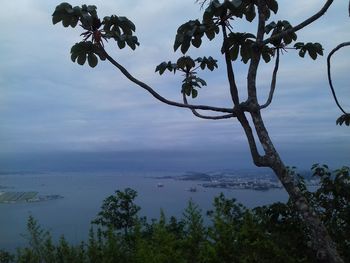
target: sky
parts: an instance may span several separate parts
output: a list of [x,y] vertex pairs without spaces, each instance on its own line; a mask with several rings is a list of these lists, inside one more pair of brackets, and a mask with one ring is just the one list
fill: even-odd
[[[131,83],[108,62],[100,62],[95,69],[73,63],[70,59],[70,47],[81,40],[79,27],[74,29],[52,24],[51,15],[60,1],[34,0],[16,1],[4,1],[0,10],[0,22],[3,26],[0,44],[0,161],[23,156],[71,153],[141,153],[168,157],[167,165],[172,165],[171,159],[176,155],[192,161],[197,165],[201,162],[215,162],[215,166],[252,165],[247,141],[239,124],[234,119],[217,121],[197,119],[189,110],[176,108],[160,103],[140,88]],[[350,164],[350,128],[346,126],[336,126],[335,121],[341,114],[334,102],[326,79],[326,56],[314,61],[308,57],[301,59],[292,49],[282,55],[274,101],[262,114],[271,137],[286,163],[298,166],[308,166],[316,162],[327,163],[337,166]],[[161,1],[141,0],[90,0],[86,1],[71,1],[71,5],[95,4],[100,17],[114,14],[128,17],[136,26],[136,32],[140,45],[134,52],[126,48],[121,50],[111,41],[105,45],[109,53],[136,77],[145,82],[167,98],[181,102],[181,75],[165,74],[161,77],[153,71],[161,61],[175,60],[182,55],[178,50],[175,54],[172,47],[177,28],[188,20],[200,18],[203,11],[194,0]],[[336,1],[326,15],[298,34],[298,42],[319,42],[323,44],[325,55],[338,44],[350,39],[350,20],[347,13],[347,4],[343,1]],[[204,40],[201,49],[190,48],[188,54],[194,57],[210,55],[219,60],[219,69],[213,72],[200,72],[199,76],[207,80],[208,86],[200,90],[198,98],[190,103],[231,107],[225,70],[221,53],[220,37],[213,41]],[[281,1],[278,15],[271,16],[271,20],[286,19],[294,26],[319,10],[324,1],[310,0],[306,1]],[[349,88],[349,50],[343,49],[334,56],[332,72],[339,99],[344,107],[350,111]],[[267,99],[273,65],[262,62],[258,75],[258,95],[261,102]],[[244,98],[247,66],[239,62],[234,65],[239,89]],[[232,24],[235,31],[255,33],[256,23],[250,24],[238,19]]]

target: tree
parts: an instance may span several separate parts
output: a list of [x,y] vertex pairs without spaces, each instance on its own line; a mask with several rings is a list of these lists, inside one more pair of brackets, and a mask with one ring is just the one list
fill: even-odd
[[185,226],[184,224],[185,239],[183,243],[183,248],[185,256],[189,262],[204,262],[203,255],[201,255],[207,242],[206,241],[207,237],[201,213],[201,211],[198,206],[194,204],[192,200],[190,200],[187,207],[183,214],[184,220]]
[[136,191],[130,188],[126,188],[124,191],[117,190],[114,195],[109,196],[104,200],[100,211],[97,218],[92,222],[94,223],[108,228],[115,231],[123,230],[126,236],[129,232],[131,228],[135,226],[138,220],[137,215],[140,208],[133,202],[137,195]]
[[13,261],[14,260],[14,256],[8,252],[3,250],[0,250],[0,262],[3,263],[9,263]]
[[[156,67],[156,72],[162,75],[165,71],[185,73],[181,88],[182,102],[172,101],[162,96],[147,84],[137,79],[124,67],[104,50],[104,43],[108,40],[115,40],[119,48],[123,49],[127,46],[134,50],[139,44],[138,39],[134,34],[136,27],[128,18],[114,15],[99,19],[95,5],[72,6],[66,2],[57,6],[52,17],[54,24],[61,22],[64,27],[75,27],[78,23],[86,31],[82,33],[83,40],[71,47],[71,57],[72,61],[82,65],[87,61],[90,67],[95,67],[99,60],[108,61],[118,69],[125,77],[138,86],[144,89],[158,100],[169,105],[189,109],[197,117],[211,120],[236,119],[241,125],[247,138],[252,158],[255,165],[259,167],[270,167],[279,179],[291,198],[293,204],[303,219],[311,233],[312,246],[316,253],[318,260],[326,262],[343,262],[338,253],[334,244],[321,220],[301,191],[281,159],[269,135],[262,117],[262,111],[270,105],[273,99],[279,67],[281,52],[286,49],[293,49],[298,50],[299,57],[304,57],[306,53],[313,59],[323,55],[323,49],[320,43],[310,43],[296,42],[298,32],[311,24],[325,14],[334,1],[328,0],[322,6],[319,11],[297,25],[293,26],[287,20],[271,21],[271,13],[278,13],[278,2],[274,0],[215,0],[209,1],[203,0],[202,7],[206,6],[202,20],[191,20],[185,23],[178,28],[174,44],[174,51],[180,49],[184,55],[175,62],[163,62]],[[187,55],[191,46],[199,48],[205,35],[210,41],[219,35],[223,38],[221,49],[224,58],[232,104],[232,108],[216,107],[205,105],[188,104],[187,97],[197,98],[199,88],[206,86],[206,82],[197,76],[197,71],[207,69],[211,71],[218,67],[217,60],[211,57],[201,57],[194,59]],[[275,60],[268,100],[262,103],[257,100],[257,73],[262,59],[267,63]],[[248,98],[244,101],[239,93],[240,89],[236,83],[233,65],[238,62],[238,58],[249,64],[246,87]],[[244,19],[250,22],[257,20],[257,34],[234,32],[232,25],[234,18]],[[259,152],[258,143],[262,146],[263,152]],[[198,110],[213,113],[204,114]],[[253,130],[255,130],[258,140],[255,138]]]
[[320,177],[321,184],[320,188],[311,195],[311,202],[316,209],[327,228],[334,241],[337,243],[339,251],[341,251],[343,257],[346,262],[350,261],[350,252],[349,248],[350,244],[350,168],[345,166],[332,172],[329,169],[326,165],[321,166],[317,164],[313,166],[313,170],[314,176]]

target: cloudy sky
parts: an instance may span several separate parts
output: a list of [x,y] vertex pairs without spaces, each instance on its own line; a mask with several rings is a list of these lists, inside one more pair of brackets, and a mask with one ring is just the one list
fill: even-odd
[[[188,110],[175,108],[159,103],[141,89],[129,82],[111,65],[106,62],[99,63],[95,69],[71,63],[69,51],[72,45],[80,40],[81,29],[64,28],[60,25],[52,26],[51,14],[60,1],[34,0],[3,1],[0,11],[1,34],[0,51],[1,55],[0,70],[0,155],[7,156],[22,153],[71,152],[145,152],[149,151],[213,153],[237,158],[246,155],[245,162],[250,162],[246,139],[236,120],[211,121],[196,119]],[[350,127],[335,126],[335,120],[340,116],[327,85],[325,57],[314,61],[309,58],[301,59],[291,50],[282,55],[275,98],[271,106],[262,113],[271,136],[287,163],[306,165],[319,161],[334,164],[350,164]],[[126,16],[136,24],[136,34],[141,44],[135,52],[126,49],[120,50],[111,42],[106,45],[111,55],[128,68],[136,77],[154,87],[159,93],[173,100],[181,101],[181,77],[168,74],[161,76],[154,73],[155,66],[165,60],[175,60],[182,54],[173,52],[172,47],[177,27],[188,20],[201,17],[201,10],[194,0],[161,1],[143,0],[90,0],[86,1],[71,1],[71,5],[96,4],[100,17],[113,14]],[[350,39],[350,22],[344,1],[336,1],[327,14],[307,29],[298,34],[298,42],[321,42],[327,55],[333,46]],[[231,107],[223,63],[214,73],[201,72],[200,76],[207,80],[208,86],[202,89],[195,103]],[[307,1],[280,1],[280,12],[273,20],[286,19],[295,25],[319,10],[324,1],[311,0]],[[349,50],[343,49],[334,58],[333,75],[339,98],[346,109],[350,110],[349,89]],[[194,56],[210,55],[222,62],[220,41],[204,41],[201,50],[191,48],[188,54]],[[262,64],[259,74],[258,90],[260,101],[266,100],[273,64]],[[237,82],[244,95],[247,67],[240,63],[236,63]],[[236,31],[255,32],[254,26],[237,21],[233,26]]]

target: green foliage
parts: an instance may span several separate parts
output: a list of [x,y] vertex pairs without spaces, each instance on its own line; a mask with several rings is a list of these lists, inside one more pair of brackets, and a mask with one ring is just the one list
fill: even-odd
[[119,17],[115,15],[111,15],[113,16],[107,16],[104,18],[102,23],[104,31],[105,32],[103,36],[109,39],[110,38],[114,39],[117,43],[120,49],[125,48],[126,44],[133,50],[135,50],[137,45],[140,45],[136,36],[133,36],[133,32],[135,32],[136,28],[134,24],[128,18],[121,16]]
[[317,57],[317,55],[319,55],[323,56],[323,49],[321,44],[319,43],[310,43],[312,42],[307,43],[299,42],[294,45],[294,46],[298,51],[299,49],[299,55],[300,57],[304,57],[307,51],[309,55],[314,61]]
[[320,215],[330,234],[337,245],[345,261],[346,262],[350,261],[350,167],[345,166],[332,172],[329,170],[328,166],[324,165],[315,164],[312,168],[314,175],[320,178],[321,182],[321,185],[313,195],[313,202],[316,210]]
[[77,62],[79,65],[83,65],[86,61],[87,58],[89,66],[94,67],[97,65],[98,61],[97,55],[102,61],[106,59],[103,53],[101,53],[97,46],[90,41],[81,41],[83,42],[76,43],[71,49],[71,59],[73,62]]
[[[183,24],[178,28],[174,44],[174,52],[180,47],[181,52],[184,54],[188,51],[191,45],[198,48],[202,45],[202,37],[205,35],[210,40],[214,39],[216,35],[220,33],[220,25],[225,24],[229,25],[229,21],[235,17],[240,18],[245,17],[247,21],[252,22],[256,16],[255,7],[255,1],[249,0],[244,1],[240,0],[227,1],[221,2],[217,0],[212,0],[208,5],[203,14],[202,23],[198,20],[191,20]],[[270,18],[270,10],[277,14],[278,4],[276,0],[268,0],[266,3],[266,17]],[[244,56],[242,60],[247,61],[245,50],[247,48],[243,47],[243,52]],[[237,33],[241,35],[245,33]]]
[[176,63],[172,63],[171,61],[165,62],[163,62],[156,67],[155,72],[159,72],[160,76],[161,75],[167,70],[176,73],[177,70],[179,70],[186,73],[195,72],[194,70],[198,68],[199,66],[203,71],[206,67],[207,68],[211,71],[218,67],[217,64],[217,60],[213,59],[210,55],[208,58],[206,56],[202,57],[198,57],[198,58],[194,60],[189,56],[183,56],[178,59]]
[[52,16],[53,25],[62,22],[63,27],[75,27],[80,21],[80,26],[86,31],[81,34],[84,38],[81,42],[75,44],[71,49],[71,58],[73,62],[77,62],[79,65],[83,65],[87,60],[90,67],[95,67],[98,63],[98,59],[105,60],[105,54],[101,48],[104,46],[103,41],[105,40],[112,39],[117,42],[118,47],[122,49],[127,45],[134,51],[139,44],[137,37],[133,35],[136,29],[135,25],[126,17],[113,15],[104,17],[101,21],[97,14],[97,7],[93,5],[82,5],[81,7],[77,6],[74,7],[67,3],[62,3],[57,6]]
[[135,261],[140,263],[145,262],[160,263],[164,262],[185,263],[186,261],[181,252],[180,246],[180,241],[174,233],[168,230],[167,221],[163,211],[161,211],[160,218],[158,222],[153,222],[152,227],[152,234],[145,239],[143,238],[138,238],[136,242]]
[[108,229],[117,230],[115,231],[123,230],[126,236],[131,229],[135,226],[138,220],[137,214],[140,209],[140,207],[133,203],[137,195],[137,193],[134,189],[127,188],[123,191],[117,190],[114,195],[109,196],[104,200],[100,211],[97,218],[92,223],[99,225]]
[[198,92],[196,88],[200,88],[207,85],[205,81],[202,79],[192,74],[191,74],[185,78],[182,83],[182,92],[186,94],[188,96],[192,95],[192,98],[196,98],[198,96]]
[[238,255],[238,262],[257,262],[261,263],[264,262],[268,263],[289,262],[295,262],[295,259],[291,256],[292,254],[279,244],[278,240],[271,240],[270,234],[263,228],[259,222],[259,218],[257,218],[252,214],[247,211],[244,215],[241,226],[237,234],[236,245],[235,249]]
[[6,251],[0,249],[0,263],[9,263],[14,261],[15,256]]
[[32,215],[30,215],[27,222],[27,228],[28,234],[24,237],[27,239],[29,247],[18,251],[18,262],[40,262],[44,260],[45,256],[44,252],[45,250],[45,240],[48,244],[51,238],[48,232],[45,232],[34,218]]
[[88,27],[92,26],[95,19],[96,20],[97,19],[96,10],[96,6],[90,6],[83,5],[81,8],[77,6],[73,8],[69,3],[64,2],[57,6],[52,16],[52,20],[53,24],[58,24],[56,23],[62,22],[63,27],[68,27],[70,26],[74,28],[78,23],[81,18],[83,26]]
[[83,262],[87,262],[86,259],[87,257],[84,249],[85,245],[83,242],[79,247],[72,246],[65,240],[63,236],[60,239],[57,245],[53,244],[51,237],[49,232],[44,230],[32,216],[29,217],[27,224],[27,231],[28,233],[26,237],[28,241],[28,247],[19,249],[18,248],[17,253],[14,258],[13,256],[9,262],[34,263],[43,262],[47,263],[56,262],[76,262],[78,263]]
[[[277,22],[272,22],[265,26],[265,34],[269,34],[272,30],[271,37],[274,37],[282,32],[286,31],[292,28],[292,26],[288,21],[284,20],[281,20],[276,23]],[[282,47],[287,45],[291,43],[297,39],[297,36],[295,32],[291,32],[287,34],[285,34],[281,37],[277,38],[271,42],[274,46],[278,48],[282,46]]]
[[196,98],[198,94],[197,88],[201,88],[207,85],[205,81],[196,75],[196,69],[200,68],[203,70],[206,68],[212,71],[217,67],[217,60],[213,59],[210,55],[207,59],[207,57],[199,57],[194,60],[189,56],[183,56],[178,59],[176,63],[172,63],[171,61],[163,62],[156,67],[155,72],[159,72],[161,76],[166,70],[176,73],[176,71],[185,72],[185,77],[182,82],[182,92],[188,96],[192,96],[192,98]]
[[269,240],[278,245],[278,248],[283,248],[290,255],[294,255],[295,261],[289,260],[291,262],[315,262],[314,255],[310,247],[309,232],[302,220],[300,215],[296,211],[295,207],[293,206],[292,202],[288,202],[287,204],[278,202],[268,206],[259,207],[254,209],[254,214],[259,220],[259,224],[269,236]]
[[205,250],[208,245],[207,236],[207,231],[204,225],[202,216],[201,211],[197,205],[196,205],[190,200],[187,207],[184,212],[183,216],[184,226],[184,239],[182,243],[183,248],[185,256],[189,262],[203,262],[205,255]]
[[[240,259],[238,253],[236,249],[236,245],[237,235],[243,219],[244,215],[246,209],[240,204],[236,203],[236,199],[226,199],[222,192],[219,196],[214,199],[214,210],[206,212],[207,214],[214,224],[208,229],[208,233],[211,240],[213,262],[234,262]],[[215,259],[219,255],[221,256],[216,261]]]
[[185,54],[188,50],[191,44],[197,48],[199,48],[202,42],[202,38],[205,33],[209,40],[213,40],[215,33],[219,33],[219,28],[217,27],[212,28],[212,27],[204,25],[199,22],[199,20],[191,20],[186,23],[185,23],[178,28],[174,44],[174,51],[175,51],[180,47],[182,53]]
[[257,38],[253,34],[247,33],[230,33],[225,41],[221,50],[223,54],[227,48],[229,51],[230,57],[233,61],[237,59],[238,58],[239,50],[243,62],[246,64],[250,59],[252,54],[252,47],[254,43],[253,39]]

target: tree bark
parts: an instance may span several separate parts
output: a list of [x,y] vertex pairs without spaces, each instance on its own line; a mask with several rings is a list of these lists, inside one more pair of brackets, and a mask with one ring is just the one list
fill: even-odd
[[301,215],[310,231],[311,235],[312,248],[316,251],[316,255],[319,262],[340,263],[344,263],[344,262],[338,253],[335,244],[329,235],[327,230],[312,207],[311,207],[306,198],[305,198],[281,159],[273,144],[265,127],[260,111],[250,113],[251,114],[257,134],[266,154],[265,157],[267,164],[266,166],[272,169],[280,181],[292,200],[294,205]]

